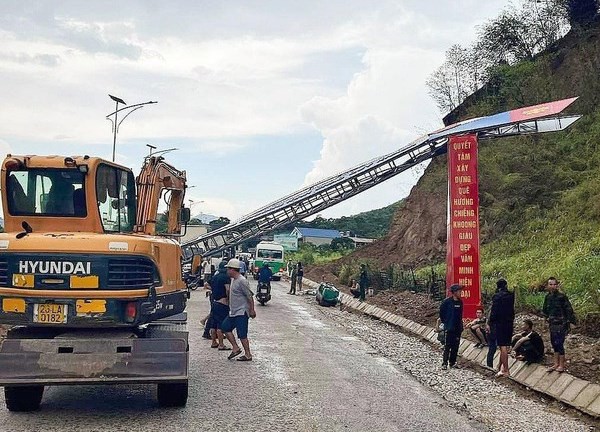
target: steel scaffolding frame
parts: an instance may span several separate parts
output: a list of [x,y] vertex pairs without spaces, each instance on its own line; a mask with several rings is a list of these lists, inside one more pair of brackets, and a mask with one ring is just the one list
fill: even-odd
[[324,210],[373,187],[425,161],[446,153],[448,140],[451,135],[476,134],[480,140],[499,138],[512,136],[565,130],[580,118],[580,115],[554,115],[532,120],[515,121],[492,125],[479,126],[482,122],[477,119],[451,126],[421,137],[402,148],[386,155],[371,160],[306,187],[273,202],[255,211],[228,225],[182,244],[185,261],[189,261],[196,253],[205,256],[215,255],[229,248],[293,222],[301,220]]

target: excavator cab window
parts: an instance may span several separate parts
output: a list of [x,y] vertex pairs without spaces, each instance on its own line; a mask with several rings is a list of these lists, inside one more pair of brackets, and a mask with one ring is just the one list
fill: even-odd
[[103,227],[105,232],[119,232],[123,233],[132,232],[134,227],[136,215],[135,184],[133,174],[129,171],[121,169],[105,164],[100,164],[97,171],[96,185],[97,203]]
[[41,216],[64,217],[87,217],[87,211],[85,203],[85,177],[79,170],[70,168],[60,169],[48,169],[34,168],[14,171],[9,171],[6,183],[9,212],[14,216]]

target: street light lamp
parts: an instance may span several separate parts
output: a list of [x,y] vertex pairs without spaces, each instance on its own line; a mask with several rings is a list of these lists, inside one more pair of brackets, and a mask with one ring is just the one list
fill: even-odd
[[196,201],[192,199],[190,199],[188,200],[190,204],[189,203],[190,209],[191,209],[193,205],[200,204],[205,202],[204,200]]
[[[119,104],[127,105],[124,100],[115,96],[109,94],[109,96],[116,104],[115,111],[107,115],[106,119],[111,121],[112,125],[113,133],[113,140],[112,161],[115,162],[116,144],[117,134],[120,126],[125,119],[133,112],[141,108],[146,105],[151,104],[157,103],[157,101],[150,101],[127,106],[119,109]],[[120,121],[118,121],[118,113],[122,111],[128,111]],[[114,115],[114,120],[110,117]]]
[[[199,204],[206,202],[203,200],[195,201],[192,199],[188,199],[189,203],[189,207],[191,212],[193,207],[193,206]],[[200,217],[202,214],[202,212],[200,212]]]

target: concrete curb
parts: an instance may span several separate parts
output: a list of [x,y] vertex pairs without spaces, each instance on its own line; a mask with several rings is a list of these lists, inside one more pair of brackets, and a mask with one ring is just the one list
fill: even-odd
[[[547,372],[545,366],[534,364],[528,365],[524,362],[510,358],[511,380],[549,396],[594,417],[600,417],[600,386],[575,377],[567,373]],[[365,302],[361,302],[346,294],[340,292],[340,298],[342,305],[401,328],[419,337],[437,343],[437,331],[433,328],[422,325]],[[459,354],[462,358],[485,367],[486,365],[487,349],[475,349],[475,344],[469,340],[461,339]],[[304,284],[312,288],[318,288],[319,283],[304,278]],[[499,358],[498,351],[494,358],[494,366],[498,366]]]

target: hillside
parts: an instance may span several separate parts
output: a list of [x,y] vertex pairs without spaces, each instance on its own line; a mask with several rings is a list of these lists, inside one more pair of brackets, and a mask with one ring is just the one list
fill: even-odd
[[[563,280],[563,287],[571,297],[578,314],[600,313],[600,150],[600,79],[600,26],[597,22],[590,29],[578,33],[571,32],[533,60],[498,68],[488,85],[471,96],[446,119],[454,121],[573,96],[581,96],[571,111],[584,114],[584,118],[566,133],[514,138],[480,143],[480,183],[482,242],[482,270],[485,289],[491,290],[496,279],[504,275],[517,290],[517,300],[523,306],[539,306],[544,297],[537,292],[548,276],[554,275]],[[443,157],[430,164],[404,204],[395,215],[389,234],[377,242],[356,252],[329,268],[335,272],[344,263],[355,263],[362,259],[372,259],[374,265],[382,269],[394,263],[408,264],[417,267],[440,263],[439,269],[443,272],[446,232],[446,163]]]

